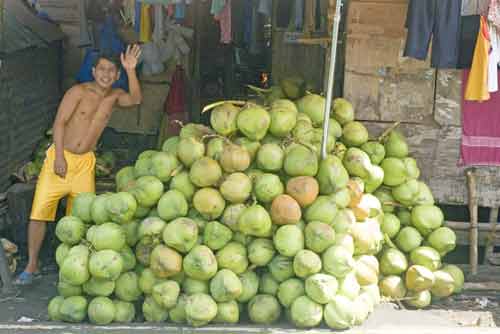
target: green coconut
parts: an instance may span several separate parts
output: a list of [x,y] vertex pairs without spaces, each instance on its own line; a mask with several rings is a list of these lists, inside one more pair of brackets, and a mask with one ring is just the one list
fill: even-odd
[[398,131],[392,130],[386,139],[385,143],[386,157],[405,158],[408,154],[408,146],[405,137]]
[[335,244],[335,231],[331,225],[322,222],[314,221],[310,221],[306,226],[304,231],[305,241],[306,248],[311,250],[316,253],[320,254],[331,246]]
[[228,202],[237,204],[238,203],[243,203],[250,197],[252,189],[252,181],[246,174],[242,173],[233,173],[228,176],[222,183],[220,186],[220,192],[222,195]]
[[369,141],[365,143],[361,146],[362,150],[369,155],[372,164],[379,165],[385,157],[385,146],[380,143],[376,141]]
[[379,286],[382,296],[398,300],[404,298],[407,292],[406,285],[405,287],[404,280],[399,276],[394,275],[385,276],[379,283]]
[[264,266],[268,264],[272,259],[276,252],[272,241],[268,239],[260,238],[255,239],[249,244],[247,252],[248,256],[248,260],[253,264],[259,266]]
[[343,125],[342,140],[344,144],[348,147],[359,147],[368,141],[369,137],[368,131],[364,125],[361,122],[353,121],[347,123]]
[[206,147],[206,156],[214,160],[218,161],[224,149],[225,142],[223,138],[216,137],[209,140]]
[[284,160],[285,154],[282,148],[277,144],[264,144],[259,148],[257,155],[256,160],[258,168],[268,172],[277,172],[282,169]]
[[271,106],[270,114],[271,120],[269,131],[271,134],[277,137],[283,137],[287,136],[296,125],[297,117],[297,107],[292,101],[284,99],[280,99],[274,101]]
[[196,192],[197,188],[192,182],[190,178],[189,173],[184,171],[173,176],[170,182],[169,189],[172,190],[176,190],[182,193],[188,202],[191,202],[195,192]]
[[318,171],[318,159],[316,153],[310,149],[302,145],[296,145],[287,152],[285,157],[284,164],[284,170],[288,176],[315,176]]
[[213,129],[219,134],[225,136],[229,136],[237,131],[237,120],[240,109],[234,105],[230,103],[225,103],[213,109],[211,113],[210,119],[210,123]]
[[269,203],[273,201],[276,197],[284,193],[284,186],[280,179],[277,175],[269,173],[265,173],[260,176],[255,180],[254,187],[254,193],[258,201],[264,203]]
[[216,219],[221,216],[224,210],[225,206],[225,202],[220,192],[215,189],[211,188],[202,188],[196,192],[193,198],[193,203],[194,207],[201,215],[204,219],[212,220]]
[[316,178],[318,180],[319,186],[320,194],[325,195],[329,195],[345,187],[349,179],[349,175],[347,171],[344,167],[341,160],[335,156],[329,155],[319,163],[319,169]]
[[189,138],[184,138],[180,140],[178,145],[177,152],[177,156],[182,163],[187,167],[189,167],[197,160],[204,156],[205,152],[205,145],[199,140],[193,137],[187,137]]
[[271,117],[267,111],[263,108],[259,106],[255,105],[248,105],[239,112],[237,119],[237,126],[240,131],[248,138],[252,140],[261,140],[266,134],[270,126],[271,122]]
[[347,150],[343,159],[343,164],[348,173],[352,176],[356,176],[361,178],[366,179],[370,176],[370,174],[372,167],[369,156],[365,152],[358,148],[352,147]]
[[223,150],[219,158],[219,162],[223,170],[228,173],[241,172],[245,171],[249,166],[251,161],[251,157],[249,151],[245,147],[229,143],[225,145]]
[[151,253],[150,260],[150,267],[156,277],[161,278],[169,278],[176,275],[180,273],[183,268],[183,260],[181,255],[175,250],[164,245],[160,244],[155,247]]
[[162,195],[164,190],[164,186],[161,180],[154,176],[142,176],[137,179],[134,185],[130,190],[130,192],[135,198],[138,204],[143,207],[151,207],[155,205],[159,200]]
[[221,269],[213,278],[210,283],[210,290],[211,294],[215,301],[220,303],[233,301],[241,295],[243,289],[242,284],[240,280],[236,274],[232,271],[227,269]]
[[193,184],[199,187],[207,187],[216,185],[222,176],[222,170],[218,163],[214,160],[208,157],[203,157],[193,163],[191,167],[189,175],[191,180]]
[[201,245],[196,245],[184,258],[183,265],[183,269],[187,276],[197,280],[201,280],[205,281],[211,279],[217,272],[218,267],[216,258],[212,251],[208,247]]
[[198,226],[191,218],[182,217],[174,220],[167,224],[163,231],[163,240],[166,245],[182,253],[186,253],[190,251],[196,244],[198,239]]
[[406,166],[402,160],[394,157],[387,157],[382,161],[380,165],[384,171],[384,182],[383,180],[384,185],[391,186],[391,187],[398,186],[404,183],[407,179],[407,173]]
[[250,319],[253,323],[267,325],[274,323],[280,318],[281,314],[281,307],[276,297],[270,295],[262,294],[256,296],[252,298],[248,304],[248,314]]
[[171,155],[177,156],[177,147],[180,140],[180,137],[178,136],[174,136],[169,138],[163,143],[162,147],[162,151],[168,153],[173,154]]
[[326,99],[322,96],[315,94],[307,94],[296,102],[298,111],[307,115],[311,119],[313,126],[321,126],[324,121],[324,115]]
[[220,249],[227,245],[227,243],[233,238],[233,233],[230,228],[216,221],[208,223],[205,228],[203,232],[203,243],[211,249],[215,251]]
[[235,242],[230,242],[226,245],[216,253],[216,256],[218,267],[222,269],[228,269],[237,274],[242,274],[247,270],[248,264],[247,252],[246,248],[242,244]]
[[333,117],[342,125],[344,125],[354,120],[354,111],[353,107],[351,103],[345,99],[341,98],[336,98],[333,102]]

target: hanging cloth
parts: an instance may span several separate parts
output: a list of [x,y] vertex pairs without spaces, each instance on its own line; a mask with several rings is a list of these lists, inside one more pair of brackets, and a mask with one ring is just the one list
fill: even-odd
[[140,30],[140,41],[144,43],[151,41],[152,35],[152,27],[151,22],[150,7],[151,5],[142,3],[141,7],[141,11]]
[[227,0],[227,1],[224,8],[219,14],[215,16],[215,19],[219,22],[220,28],[221,37],[220,38],[220,42],[224,44],[228,44],[232,42],[232,38],[231,21],[232,20],[231,13],[231,0]]
[[218,15],[221,13],[225,6],[226,2],[225,0],[212,0],[212,3],[210,13],[213,15]]
[[489,93],[493,93],[498,91],[498,65],[499,51],[500,53],[497,37],[497,31],[494,25],[490,24],[489,25],[490,46],[491,45],[488,61],[488,89]]
[[296,31],[300,31],[303,29],[304,11],[304,0],[295,0],[294,15],[294,27]]
[[472,66],[467,83],[464,99],[470,101],[485,101],[489,99],[490,95],[488,91],[488,61],[490,50],[490,41],[488,27],[485,17],[481,17],[480,30],[475,48]]
[[500,29],[500,0],[491,0],[490,3],[488,15],[488,20],[498,29]]
[[135,3],[135,14],[134,25],[135,31],[139,34],[140,34],[141,24],[141,10],[142,6],[140,1],[138,0],[136,0]]
[[164,32],[163,23],[164,18],[163,17],[163,5],[161,4],[155,4],[154,7],[154,22],[153,41],[156,43],[160,43],[162,40]]

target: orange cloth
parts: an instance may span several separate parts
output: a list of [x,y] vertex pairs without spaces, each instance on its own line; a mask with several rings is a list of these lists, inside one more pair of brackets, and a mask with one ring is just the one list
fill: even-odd
[[64,154],[67,164],[67,172],[64,179],[55,174],[54,170],[55,152],[53,144],[47,151],[45,160],[37,182],[31,213],[31,219],[34,220],[47,222],[55,220],[58,203],[61,198],[69,195],[66,210],[66,215],[70,215],[73,201],[78,194],[84,192],[95,192],[95,165],[96,159],[94,153],[90,152],[83,154],[74,154],[64,150]]
[[481,16],[480,24],[480,28],[474,52],[473,61],[466,88],[464,99],[470,101],[485,101],[490,99],[490,96],[488,86],[488,68],[489,64],[488,62],[491,45],[489,32],[488,29],[488,25],[485,18]]

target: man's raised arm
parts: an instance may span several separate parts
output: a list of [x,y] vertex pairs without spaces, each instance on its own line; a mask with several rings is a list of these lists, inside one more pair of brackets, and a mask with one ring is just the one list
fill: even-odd
[[142,94],[140,85],[136,73],[136,68],[141,51],[140,47],[137,45],[131,46],[133,47],[128,46],[125,54],[121,53],[121,63],[127,74],[129,82],[129,93],[125,93],[121,94],[118,100],[118,104],[124,107],[136,105],[140,104],[142,101]]

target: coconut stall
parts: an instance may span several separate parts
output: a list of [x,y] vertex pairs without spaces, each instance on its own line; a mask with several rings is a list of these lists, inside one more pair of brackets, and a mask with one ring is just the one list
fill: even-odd
[[[141,84],[146,96],[143,105],[126,116],[117,108],[100,144],[96,193],[84,193],[76,197],[70,216],[59,215],[45,246],[53,251],[40,260],[49,266],[37,287],[5,298],[7,308],[0,313],[0,332],[84,331],[89,332],[178,332],[283,333],[312,329],[319,332],[338,330],[373,332],[431,332],[438,330],[494,332],[494,292],[486,294],[480,290],[471,298],[471,287],[485,288],[481,283],[473,283],[459,247],[460,237],[451,227],[441,193],[428,178],[433,172],[413,136],[406,136],[412,123],[394,116],[381,122],[366,121],[367,110],[353,95],[348,70],[354,70],[347,55],[352,24],[352,11],[370,1],[345,1],[342,12],[335,10],[336,1],[303,1],[304,22],[298,27],[296,19],[301,8],[284,1],[272,1],[271,16],[264,15],[257,0],[249,12],[234,0],[231,15],[255,12],[262,23],[248,41],[261,40],[261,54],[241,63],[242,50],[228,46],[219,27],[221,17],[210,15],[215,2],[194,1],[184,7],[184,20],[167,30],[189,45],[177,41],[168,61],[159,61],[163,68],[142,68]],[[50,130],[31,162],[18,176],[24,179],[44,157],[43,145],[52,140]],[[39,1],[38,5],[46,10],[58,2]],[[156,119],[149,118],[147,132],[143,126],[146,116],[156,112]],[[480,308],[469,302],[477,297],[486,307]],[[120,14],[126,23],[132,16],[124,9]],[[181,14],[175,6],[169,19]],[[339,43],[332,43],[339,28]],[[36,180],[36,170],[31,173],[31,184]],[[67,21],[58,24],[68,31]],[[135,121],[125,125],[127,116]],[[31,310],[22,305],[30,302]]]

